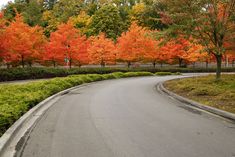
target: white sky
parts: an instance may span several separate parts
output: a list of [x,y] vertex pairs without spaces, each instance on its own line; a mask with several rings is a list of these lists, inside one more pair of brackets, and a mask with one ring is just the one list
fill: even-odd
[[0,0],[0,8],[8,3],[9,2],[14,0]]

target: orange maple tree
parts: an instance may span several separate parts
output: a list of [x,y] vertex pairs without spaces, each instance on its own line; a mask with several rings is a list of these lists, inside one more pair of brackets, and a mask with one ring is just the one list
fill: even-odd
[[161,50],[160,45],[161,41],[158,41],[152,38],[149,37],[145,39],[142,46],[144,46],[145,50],[144,55],[144,61],[147,62],[151,62],[155,68],[158,61],[159,62],[161,55]]
[[8,63],[11,62],[21,62],[22,67],[24,67],[26,62],[30,64],[38,58],[43,50],[44,38],[43,31],[40,27],[36,26],[37,27],[31,27],[24,23],[23,20],[22,16],[18,13],[15,18],[15,21],[11,22],[9,26],[5,29],[4,38],[5,38],[3,42],[4,49],[3,60]]
[[46,46],[46,50],[44,54],[44,60],[51,61],[52,61],[55,67],[55,63],[62,64],[65,62],[70,65],[68,66],[71,68],[73,63],[74,64],[78,64],[80,66],[83,64],[88,62],[88,55],[87,50],[89,45],[89,41],[88,40],[87,41],[85,36],[81,36],[78,30],[74,28],[72,24],[70,23],[65,23],[67,24],[62,24],[58,26],[58,30],[52,33],[51,32],[50,41]]
[[186,62],[183,56],[185,56],[185,54],[187,54],[188,49],[189,51],[190,45],[190,41],[183,38],[184,37],[179,37],[179,38],[172,40],[169,41],[164,45],[162,49],[165,51],[167,55],[165,55],[165,60],[168,60],[169,63],[172,63],[176,61],[178,62],[180,67],[184,65],[183,64],[184,60],[186,65]]
[[115,63],[116,59],[116,49],[114,43],[111,39],[106,38],[104,33],[102,33],[97,36],[98,37],[92,37],[91,40],[91,44],[88,50],[90,61],[91,64],[99,64],[103,67],[107,64],[111,64]]
[[4,50],[3,51],[4,46],[3,48],[4,35],[4,31],[6,26],[5,24],[5,21],[3,17],[4,16],[3,13],[0,12],[0,42],[1,40],[0,49],[0,59],[2,59],[2,54]]
[[118,59],[122,61],[127,62],[129,68],[132,62],[134,62],[143,60],[147,49],[148,49],[147,45],[150,46],[147,39],[149,38],[146,36],[148,32],[147,30],[139,26],[135,23],[132,23],[128,31],[123,33],[122,34],[118,39],[117,42]]

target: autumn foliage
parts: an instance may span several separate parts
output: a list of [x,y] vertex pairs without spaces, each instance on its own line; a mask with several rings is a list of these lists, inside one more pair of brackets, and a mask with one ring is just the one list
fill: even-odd
[[68,23],[66,24],[61,24],[58,28],[58,30],[52,33],[51,32],[50,40],[45,47],[45,52],[43,55],[43,60],[52,62],[54,66],[57,64],[62,64],[66,63],[71,67],[73,63],[74,64],[81,66],[83,64],[89,63],[88,62],[88,56],[87,51],[89,44],[85,36],[81,36],[78,30],[74,28],[72,24]]
[[[75,28],[73,23],[69,22],[60,24],[55,32],[52,32],[48,39],[44,36],[42,27],[37,26],[31,27],[24,23],[22,16],[19,14],[16,15],[15,20],[6,25],[7,21],[3,19],[3,15],[1,12],[0,17],[0,38],[1,42],[0,49],[0,57],[2,62],[6,65],[16,66],[21,64],[23,68],[26,64],[30,66],[35,63],[38,63],[42,65],[51,65],[56,66],[58,65],[71,67],[74,66],[79,66],[90,64],[94,64],[104,66],[110,64],[115,64],[118,62],[123,62],[130,66],[134,63],[152,63],[155,68],[157,63],[162,65],[163,63],[184,65],[191,64],[198,62],[204,62],[208,63],[215,60],[215,58],[207,53],[202,45],[197,44],[193,39],[187,39],[182,36],[167,41],[163,38],[157,39],[152,35],[160,32],[156,31],[151,31],[145,28],[139,26],[135,23],[132,23],[127,32],[122,33],[115,42],[107,37],[104,33],[101,33],[97,36],[85,37],[79,30]],[[226,42],[226,46],[231,48],[224,57],[224,60],[228,60],[230,63],[234,63],[235,57],[234,52],[233,43]]]
[[11,22],[9,26],[7,27],[6,28],[3,35],[4,39],[2,41],[2,45],[4,53],[2,54],[2,58],[5,63],[9,64],[13,62],[21,62],[21,63],[24,68],[26,61],[28,64],[32,64],[43,52],[43,48],[45,40],[42,29],[36,26],[37,27],[31,27],[24,23],[22,18],[20,14],[16,14],[15,21]]
[[107,64],[114,64],[116,59],[116,53],[115,46],[112,40],[109,39],[105,37],[105,34],[101,33],[96,37],[92,37],[91,40],[91,45],[88,50],[90,61],[91,64],[101,64],[99,65],[104,66]]

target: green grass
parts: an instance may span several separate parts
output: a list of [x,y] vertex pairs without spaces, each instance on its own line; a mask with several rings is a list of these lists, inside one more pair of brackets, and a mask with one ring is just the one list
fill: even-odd
[[235,74],[230,74],[232,75],[222,75],[222,80],[218,82],[219,81],[215,81],[215,77],[214,75],[199,77],[174,80],[169,81],[164,84],[166,88],[180,95],[191,99],[201,103],[205,105],[211,106],[216,108],[230,112],[235,113]]
[[48,80],[41,81],[24,84],[4,84],[0,85],[0,136],[18,119],[25,113],[30,109],[36,105],[43,100],[52,95],[68,88],[86,83],[103,80],[112,79],[141,76],[152,76],[155,74],[148,72],[127,72],[129,73],[115,72],[117,73],[103,74],[104,75],[98,74],[76,75],[72,75],[67,77],[61,78],[56,78]]

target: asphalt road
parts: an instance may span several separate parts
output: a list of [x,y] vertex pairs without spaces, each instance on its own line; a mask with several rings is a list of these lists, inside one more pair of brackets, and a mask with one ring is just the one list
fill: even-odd
[[172,78],[171,75],[166,77],[146,77],[104,81],[88,85],[70,93],[64,96],[50,108],[37,124],[32,133],[23,152],[22,157],[235,157],[235,123],[229,121],[202,111],[196,110],[185,105],[157,91],[155,86],[158,82]]

